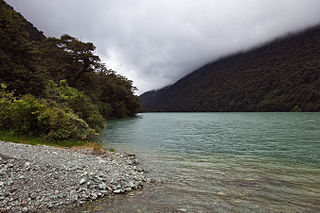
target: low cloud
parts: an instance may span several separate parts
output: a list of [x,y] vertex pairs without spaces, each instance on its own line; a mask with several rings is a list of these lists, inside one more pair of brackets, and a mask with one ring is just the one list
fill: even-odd
[[222,56],[241,50],[247,49],[287,33],[296,31],[320,23],[320,0],[314,0],[229,0],[95,0],[91,1],[83,0],[7,0],[7,2],[47,35],[58,37],[62,34],[67,33],[82,40],[94,42],[97,47],[97,53],[108,66],[131,79],[138,88],[140,94],[151,89],[157,89],[172,83],[197,68]]

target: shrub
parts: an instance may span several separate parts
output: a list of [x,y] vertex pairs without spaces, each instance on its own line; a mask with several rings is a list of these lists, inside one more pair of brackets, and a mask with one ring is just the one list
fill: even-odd
[[31,135],[35,135],[39,134],[38,116],[44,111],[47,106],[45,101],[40,99],[36,99],[34,96],[30,95],[26,95],[21,98],[22,99],[17,99],[12,102],[10,108],[10,113],[12,124],[12,128],[16,133],[20,134]]
[[11,117],[11,104],[14,99],[13,92],[7,92],[6,89],[7,88],[5,84],[1,83],[0,92],[0,129],[10,128],[12,126]]
[[71,111],[66,111],[62,109],[56,108],[47,108],[38,118],[38,122],[41,127],[41,131],[45,134],[45,138],[50,141],[67,140],[85,140],[92,139],[97,136],[97,134],[94,129],[89,128],[88,124]]
[[74,114],[75,113],[88,124],[91,129],[99,130],[105,127],[105,120],[100,113],[98,107],[91,102],[90,98],[83,93],[69,86],[68,85],[66,80],[60,80],[59,85],[50,80],[46,92],[47,98],[57,102],[62,107],[67,107],[73,110]]
[[[98,135],[94,129],[90,128],[86,121],[82,119],[71,109],[63,105],[69,105],[67,104],[57,104],[54,100],[38,99],[31,95],[25,95],[20,98],[14,97],[13,92],[7,92],[5,84],[1,84],[0,97],[0,130],[12,131],[14,134],[40,136],[50,141],[71,140],[88,140],[92,139]],[[74,105],[79,104],[82,111],[86,103],[84,99],[79,99],[79,103],[74,101]],[[99,116],[94,113],[88,113],[89,119],[99,119]],[[78,96],[76,95],[72,100],[77,100]],[[93,106],[89,106],[87,110],[91,110]]]

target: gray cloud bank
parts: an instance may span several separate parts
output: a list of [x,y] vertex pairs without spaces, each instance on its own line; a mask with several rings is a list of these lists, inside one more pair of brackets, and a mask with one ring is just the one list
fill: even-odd
[[108,66],[131,79],[139,90],[139,94],[151,89],[157,89],[174,82],[183,76],[197,68],[222,56],[241,50],[247,49],[289,32],[293,32],[320,23],[320,0],[314,0],[90,0],[7,0],[7,2],[47,35],[58,37],[62,34],[67,33],[85,41],[93,41],[97,47],[97,53]]

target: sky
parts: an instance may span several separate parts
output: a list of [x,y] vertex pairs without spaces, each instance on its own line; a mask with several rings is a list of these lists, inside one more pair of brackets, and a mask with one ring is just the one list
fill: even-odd
[[137,95],[146,91],[161,88],[174,82],[198,68],[223,56],[251,48],[291,32],[295,32],[320,23],[320,0],[314,0],[89,0],[5,0],[47,36],[59,37],[63,34],[67,33],[83,41],[93,42],[97,48],[96,53],[108,67],[129,78],[138,89]]

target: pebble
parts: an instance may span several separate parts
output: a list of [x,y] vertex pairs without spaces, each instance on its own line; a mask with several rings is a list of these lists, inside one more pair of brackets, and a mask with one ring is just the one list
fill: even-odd
[[99,156],[80,150],[76,151],[68,149],[63,149],[47,146],[34,146],[23,144],[0,142],[0,211],[13,212],[48,212],[55,209],[79,205],[112,194],[118,194],[128,192],[143,185],[139,180],[146,180],[143,169],[135,166],[139,163],[132,154],[107,153]]
[[29,197],[32,199],[35,199],[37,196],[37,194],[35,193],[31,193]]
[[105,190],[106,189],[106,185],[104,184],[99,184],[98,187],[100,190]]
[[112,191],[116,194],[120,194],[121,192],[121,190],[119,189]]
[[84,184],[86,181],[86,179],[82,178],[80,181],[80,185]]
[[22,207],[22,212],[25,213],[26,213],[30,210],[26,207],[24,207],[23,209]]

